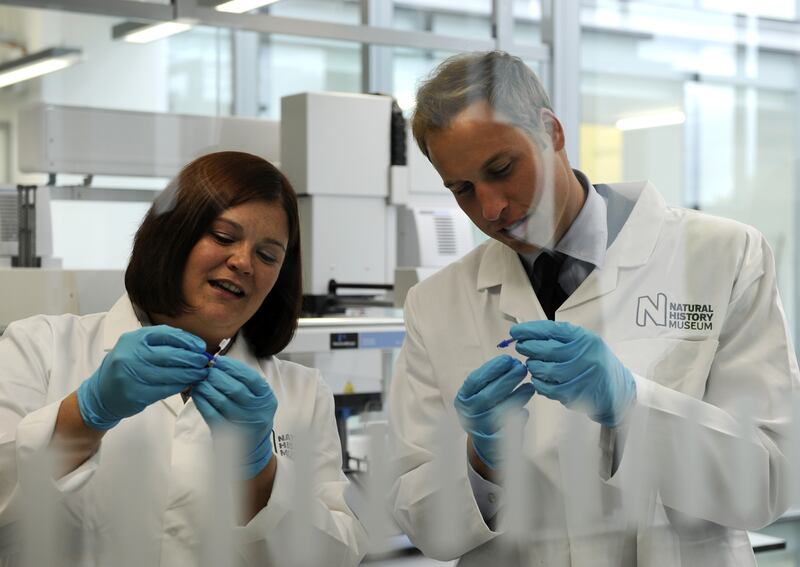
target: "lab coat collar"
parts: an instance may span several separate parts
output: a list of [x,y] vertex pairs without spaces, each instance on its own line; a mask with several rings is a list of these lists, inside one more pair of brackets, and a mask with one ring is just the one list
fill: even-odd
[[142,326],[135,313],[134,308],[127,294],[123,295],[106,314],[104,325],[103,338],[103,348],[107,352],[113,349],[122,334],[139,328]]
[[[607,251],[606,261],[620,267],[633,267],[645,264],[652,254],[659,234],[663,224],[666,211],[666,202],[650,182],[617,183],[611,186],[613,190],[636,202],[629,217],[615,240]],[[516,272],[521,271],[521,275],[528,281],[525,271],[516,269],[521,264],[516,253],[507,246],[493,239],[486,244],[487,248],[480,262],[476,286],[479,291],[493,286],[507,283],[509,278],[518,279]]]
[[527,273],[518,255],[511,248],[497,241],[491,241],[486,244],[487,248],[483,256],[478,270],[477,287],[478,291],[497,286],[501,286],[499,304],[500,310],[518,321],[541,319],[545,316],[535,297],[531,292],[532,287]]
[[604,268],[594,270],[566,300],[558,311],[565,311],[605,295],[617,289],[619,268],[633,268],[645,264],[652,255],[666,215],[666,202],[650,182],[637,182],[611,185],[612,190],[629,199],[634,200],[635,204],[617,237],[607,251]]
[[[567,300],[561,309],[566,309],[613,291],[617,284],[618,268],[636,267],[645,264],[652,254],[666,214],[666,202],[650,182],[635,182],[611,185],[613,190],[636,202],[627,221],[607,252],[605,264],[602,270],[595,270]],[[532,293],[530,281],[518,256],[511,248],[497,241],[489,241],[478,270],[476,286],[479,291],[501,285],[499,308],[505,313],[519,320],[541,319],[543,315]]]
[[633,182],[610,185],[612,189],[624,196],[636,201],[629,217],[616,239],[609,248],[606,259],[607,263],[622,267],[636,267],[645,264],[652,255],[666,216],[667,206],[662,196],[650,182]]
[[266,375],[263,369],[261,362],[256,356],[250,346],[244,338],[241,332],[236,335],[227,352],[223,353],[228,357],[236,359],[257,370],[260,375],[267,381]]
[[[486,249],[481,259],[477,276],[477,290],[481,291],[488,288],[506,283],[508,280],[509,276],[514,280],[518,279],[515,274],[514,265],[523,266],[516,253],[509,247],[495,240],[490,240],[484,244]],[[519,269],[525,277],[525,281],[529,281],[523,267]]]

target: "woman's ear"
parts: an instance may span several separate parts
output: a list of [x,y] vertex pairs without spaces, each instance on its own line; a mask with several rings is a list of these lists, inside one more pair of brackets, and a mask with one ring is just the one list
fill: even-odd
[[544,130],[547,134],[553,146],[555,153],[563,150],[565,145],[564,130],[559,120],[551,110],[546,108],[542,108],[539,113],[542,126]]

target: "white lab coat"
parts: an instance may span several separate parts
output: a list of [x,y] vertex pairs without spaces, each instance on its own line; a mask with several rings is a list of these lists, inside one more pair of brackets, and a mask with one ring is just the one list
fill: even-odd
[[[179,394],[148,406],[142,413],[124,420],[105,435],[97,452],[79,468],[58,481],[43,482],[34,489],[60,500],[71,545],[59,550],[60,566],[118,566],[126,537],[113,528],[121,526],[138,534],[134,551],[141,565],[200,566],[205,552],[202,523],[215,513],[209,470],[213,454],[211,432],[191,400],[184,404]],[[303,524],[307,529],[302,546],[320,545],[325,565],[357,565],[364,552],[365,532],[343,499],[348,482],[341,471],[341,450],[334,417],[333,396],[318,371],[274,358],[256,359],[244,340],[236,340],[227,354],[260,370],[280,401],[274,422],[273,445],[279,462],[270,501],[247,525],[233,528],[230,538],[240,565],[287,565],[299,550],[291,529]],[[0,522],[7,542],[14,537],[13,523],[21,517],[20,491],[30,479],[16,473],[43,451],[50,440],[61,401],[95,370],[122,333],[141,327],[126,295],[108,313],[83,316],[37,316],[11,324],[0,339],[0,433]],[[313,465],[311,475],[294,468],[298,442],[313,443],[304,454]],[[313,478],[313,490],[294,489],[297,476]],[[304,508],[300,524],[295,510]],[[118,509],[132,507],[138,512],[127,520],[132,510]],[[134,494],[134,500],[124,500],[124,494]]]
[[[798,389],[798,368],[778,294],[772,254],[763,237],[750,226],[688,210],[669,208],[651,184],[631,183],[611,186],[637,203],[610,249],[603,268],[592,273],[556,312],[557,321],[568,321],[599,333],[635,377],[638,398],[626,428],[609,430],[539,394],[531,400],[523,440],[525,495],[506,493],[505,511],[522,499],[526,533],[501,518],[496,532],[485,525],[467,477],[466,435],[457,427],[453,399],[468,373],[501,352],[495,347],[514,323],[545,318],[518,255],[504,245],[491,240],[410,290],[405,304],[406,338],[393,378],[390,395],[390,436],[397,476],[390,496],[396,521],[425,554],[442,560],[463,556],[461,565],[640,566],[755,566],[746,531],[771,523],[788,507],[788,443],[792,397]],[[449,426],[457,432],[458,457],[449,471],[434,459],[442,450],[436,441]],[[687,317],[698,319],[688,328],[680,328]]]

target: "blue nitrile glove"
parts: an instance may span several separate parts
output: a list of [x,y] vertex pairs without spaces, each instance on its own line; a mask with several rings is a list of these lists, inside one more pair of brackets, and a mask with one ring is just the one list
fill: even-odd
[[100,430],[107,430],[113,427],[122,419],[137,414],[150,404],[180,392],[206,377],[208,360],[203,354],[206,344],[198,337],[185,331],[164,325],[143,328],[122,334],[114,347],[105,357],[96,371],[80,385],[77,391],[77,399],[82,418],[89,427]]
[[510,336],[517,340],[516,351],[529,358],[526,364],[532,375],[532,382],[537,392],[551,399],[559,401],[567,407],[587,414],[591,419],[608,427],[615,427],[623,421],[636,396],[635,382],[631,373],[617,358],[598,335],[581,327],[565,322],[543,320],[518,324],[511,327]]
[[209,372],[208,378],[194,387],[191,395],[200,413],[212,429],[222,424],[230,424],[235,426],[235,430],[241,432],[243,443],[243,457],[242,478],[247,479],[253,478],[265,468],[273,454],[271,439],[274,418],[278,405],[277,399],[272,389],[258,372],[242,362],[225,356],[220,356]]
[[471,437],[474,449],[481,460],[492,469],[496,469],[500,464],[503,425],[510,416],[517,412],[521,412],[527,415],[526,405],[535,392],[534,387],[529,383],[519,385],[528,373],[523,363],[508,355],[500,355],[490,360],[469,374],[459,390],[454,402],[462,427]]

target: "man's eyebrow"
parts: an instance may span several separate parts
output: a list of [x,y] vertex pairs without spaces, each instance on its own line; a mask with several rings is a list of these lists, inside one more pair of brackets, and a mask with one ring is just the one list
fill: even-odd
[[[491,164],[499,159],[504,157],[511,152],[511,148],[503,148],[491,156],[482,164],[481,169],[484,170],[488,168]],[[460,180],[450,181],[452,180],[445,180],[444,185],[446,188],[451,189],[453,185],[460,183]]]
[[[277,246],[281,248],[285,253],[286,247],[283,243],[278,240],[271,237],[266,237],[259,242],[266,244],[272,244]],[[243,233],[243,227],[238,223],[232,220],[228,219],[224,217],[219,217],[216,221],[222,222],[229,225],[239,231]]]
[[511,148],[505,148],[500,150],[493,155],[484,162],[481,169],[485,169],[489,166],[494,162],[500,159],[508,156],[511,152]]

